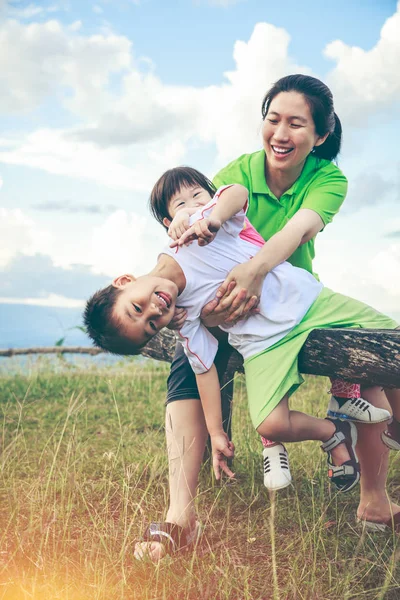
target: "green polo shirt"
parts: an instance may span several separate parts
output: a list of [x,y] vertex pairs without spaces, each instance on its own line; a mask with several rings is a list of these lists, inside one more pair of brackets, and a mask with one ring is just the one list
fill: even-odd
[[[265,179],[265,152],[262,150],[255,153],[243,155],[218,172],[212,181],[217,188],[230,183],[236,183],[241,184],[249,190],[249,206],[247,214],[250,221],[266,241],[282,228],[300,208],[312,209],[319,214],[325,226],[332,221],[333,217],[339,210],[347,192],[347,180],[338,167],[329,161],[309,155],[306,161],[300,176],[288,190],[278,199],[270,190]],[[315,254],[314,245],[315,237],[299,247],[288,260],[294,265],[305,269],[313,273],[312,264]]]

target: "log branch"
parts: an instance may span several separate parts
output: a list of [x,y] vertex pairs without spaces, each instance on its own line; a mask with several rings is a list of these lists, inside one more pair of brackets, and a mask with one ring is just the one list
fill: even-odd
[[[310,374],[328,376],[366,385],[381,385],[387,387],[400,387],[400,330],[338,329],[318,329],[311,332],[299,355],[299,366],[301,372]],[[141,351],[142,355],[161,361],[172,362],[175,346],[175,336],[171,331],[165,329],[151,340]],[[69,347],[56,347],[0,350],[0,357],[8,357],[26,354],[45,354],[52,353],[63,354],[70,353],[96,355],[102,352],[99,348]],[[233,377],[234,371],[243,371],[243,361],[238,353],[234,352],[229,362],[227,375]]]

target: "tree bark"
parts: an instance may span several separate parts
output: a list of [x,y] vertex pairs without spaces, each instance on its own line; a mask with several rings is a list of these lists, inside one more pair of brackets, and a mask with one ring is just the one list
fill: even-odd
[[[385,330],[350,328],[333,328],[331,329],[317,329],[311,332],[299,355],[299,366],[301,372],[310,374],[328,376],[366,385],[380,385],[386,387],[400,387],[400,330]],[[172,361],[175,345],[174,334],[168,330],[163,330],[148,343],[142,350],[143,355],[159,360]],[[232,374],[236,371],[243,371],[243,361],[238,353],[234,352],[229,362],[227,370]]]

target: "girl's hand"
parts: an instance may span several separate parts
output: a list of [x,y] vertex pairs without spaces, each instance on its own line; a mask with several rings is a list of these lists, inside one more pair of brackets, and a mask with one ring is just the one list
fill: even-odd
[[210,436],[211,439],[213,467],[216,479],[219,480],[223,471],[230,478],[234,478],[235,474],[230,470],[225,459],[234,457],[234,444],[229,439],[225,432],[221,431],[220,433]]
[[222,324],[233,324],[255,312],[258,312],[257,308],[265,275],[260,275],[253,267],[252,260],[234,267],[220,287],[217,292],[216,298],[207,304],[203,309],[201,313],[201,319],[207,327],[216,326]]
[[170,244],[171,248],[188,244],[197,239],[200,246],[204,246],[212,242],[221,226],[221,221],[213,218],[204,218],[197,221],[189,228],[185,231],[179,239]]
[[182,209],[177,212],[168,229],[168,235],[174,240],[178,240],[186,232],[189,227],[189,221],[190,213],[187,211]]
[[184,308],[176,307],[175,306],[175,310],[174,315],[167,327],[169,329],[174,331],[175,330],[179,330],[182,326],[186,320],[187,312]]

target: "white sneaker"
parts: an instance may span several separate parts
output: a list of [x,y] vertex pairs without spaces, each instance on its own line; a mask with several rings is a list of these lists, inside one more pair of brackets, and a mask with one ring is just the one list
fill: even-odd
[[289,466],[289,461],[287,452],[283,444],[278,443],[275,445],[264,448],[263,453],[263,460],[264,482],[265,487],[270,490],[277,490],[285,488],[290,484],[292,479]]
[[348,399],[341,407],[335,397],[331,396],[327,412],[328,416],[336,419],[345,420],[362,423],[378,423],[386,421],[391,418],[390,412],[384,409],[375,407],[363,398],[354,398]]

